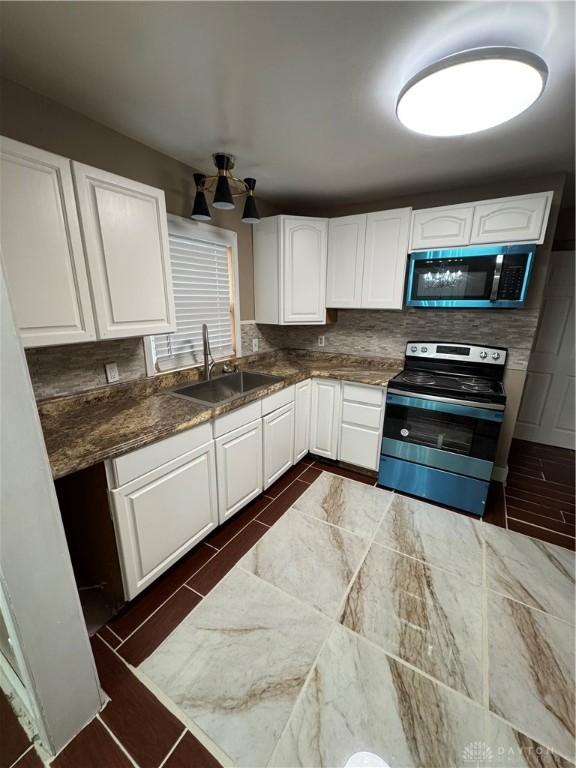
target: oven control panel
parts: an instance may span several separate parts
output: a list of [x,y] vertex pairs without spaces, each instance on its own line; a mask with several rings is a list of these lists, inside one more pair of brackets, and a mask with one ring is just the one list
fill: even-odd
[[406,356],[442,360],[454,360],[475,363],[481,363],[505,366],[507,350],[503,348],[484,347],[484,346],[443,342],[431,342],[409,341],[406,346]]

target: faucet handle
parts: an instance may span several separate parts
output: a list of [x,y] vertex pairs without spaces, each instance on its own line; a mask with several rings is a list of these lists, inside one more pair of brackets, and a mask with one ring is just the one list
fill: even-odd
[[227,374],[229,373],[233,373],[238,371],[238,365],[237,365],[231,361],[226,361],[223,365],[222,371]]

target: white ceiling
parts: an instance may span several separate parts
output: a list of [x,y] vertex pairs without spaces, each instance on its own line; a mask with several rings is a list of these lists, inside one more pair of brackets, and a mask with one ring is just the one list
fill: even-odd
[[[354,201],[465,184],[512,175],[565,170],[572,172],[574,133],[574,6],[572,2],[498,2],[486,2],[1,2],[0,7],[1,40],[0,69],[4,75],[207,173],[212,170],[210,154],[218,149],[236,154],[238,175],[255,175],[260,195],[285,204]],[[395,100],[400,87],[419,69],[442,56],[477,45],[514,45],[530,49],[546,59],[550,72],[546,92],[530,110],[507,124],[469,137],[432,139],[407,132],[395,118]]]

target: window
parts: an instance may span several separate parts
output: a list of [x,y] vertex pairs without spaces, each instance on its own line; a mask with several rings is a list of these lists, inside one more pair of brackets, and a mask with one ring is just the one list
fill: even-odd
[[173,333],[148,337],[146,341],[147,366],[149,374],[202,364],[202,324],[206,323],[209,330],[211,351],[215,360],[221,360],[240,354],[237,344],[239,339],[237,311],[237,250],[236,233],[173,216],[168,216],[168,233],[177,330]]

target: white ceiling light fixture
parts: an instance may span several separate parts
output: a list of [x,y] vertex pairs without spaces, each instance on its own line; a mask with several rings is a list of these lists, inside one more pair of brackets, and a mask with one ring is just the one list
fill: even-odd
[[514,118],[533,104],[543,92],[547,80],[548,70],[546,63],[537,55],[522,49],[507,47],[482,47],[451,55],[422,70],[405,85],[398,98],[396,112],[398,119],[407,128],[421,134],[440,137],[464,135],[486,130]]

